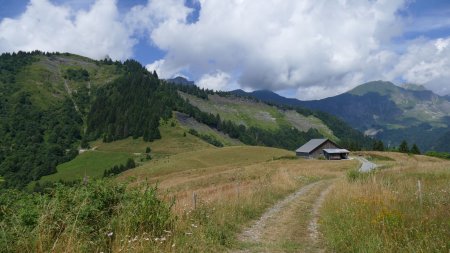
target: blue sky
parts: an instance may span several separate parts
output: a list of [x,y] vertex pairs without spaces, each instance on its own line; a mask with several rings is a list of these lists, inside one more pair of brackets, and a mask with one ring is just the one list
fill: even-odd
[[290,97],[305,99],[315,99],[335,95],[350,89],[364,82],[381,79],[398,83],[415,83],[423,85],[442,95],[450,93],[450,29],[450,0],[351,0],[343,1],[309,0],[302,1],[288,0],[281,3],[271,0],[264,1],[158,0],[0,0],[0,52],[6,52],[22,50],[67,51],[98,59],[107,55],[119,61],[134,57],[150,70],[156,69],[160,75],[166,78],[182,75],[196,81],[199,86],[215,89],[226,90],[241,88],[248,90],[269,89]]

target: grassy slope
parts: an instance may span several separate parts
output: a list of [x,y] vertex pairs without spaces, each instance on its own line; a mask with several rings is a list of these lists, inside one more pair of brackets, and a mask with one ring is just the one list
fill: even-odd
[[[145,142],[140,138],[135,140],[130,137],[130,138],[109,143],[103,143],[101,140],[91,143],[91,147],[97,147],[96,149],[100,151],[136,153],[144,153],[147,146],[151,148],[151,153],[155,158],[164,157],[194,150],[199,150],[212,147],[213,146],[196,137],[189,134],[184,135],[186,129],[181,126],[173,119],[168,122],[162,122],[160,128],[162,138],[151,142]],[[175,126],[171,126],[171,122],[175,122]]]
[[[223,251],[230,248],[248,247],[242,244],[236,239],[236,235],[244,225],[257,218],[268,207],[278,200],[302,186],[312,182],[341,175],[348,169],[358,165],[355,161],[336,162],[289,159],[273,159],[285,156],[293,156],[295,153],[285,150],[265,147],[243,146],[233,146],[221,148],[211,148],[195,151],[182,153],[168,157],[154,160],[136,169],[127,171],[118,176],[118,181],[127,182],[135,187],[158,184],[161,196],[168,201],[176,199],[173,210],[178,217],[177,222],[165,250],[173,252],[212,252]],[[298,250],[296,238],[288,244],[284,244],[280,247],[284,250],[292,249],[293,245]],[[197,209],[193,209],[192,198],[194,191],[197,197]],[[145,244],[140,244],[141,249],[145,253]]]
[[204,134],[212,136],[226,146],[244,145],[243,143],[236,139],[231,138],[227,135],[221,132],[195,120],[195,119],[185,114],[177,112],[175,112],[174,115],[180,125],[181,126],[186,129],[186,133],[187,132],[191,129],[193,129],[202,134]]
[[[285,155],[291,155],[293,154],[285,150],[256,147],[238,147],[235,149],[217,148],[192,135],[187,132],[191,126],[180,124],[177,119],[172,119],[167,122],[161,122],[160,130],[162,138],[151,143],[145,142],[140,138],[136,139],[130,138],[109,143],[104,143],[100,140],[90,143],[93,150],[86,151],[71,161],[57,166],[58,173],[43,177],[40,182],[48,181],[69,180],[79,179],[86,175],[90,177],[101,177],[104,170],[116,165],[124,164],[128,158],[132,157],[143,166],[133,170],[132,174],[146,175],[146,170],[151,166],[153,171],[168,171],[181,170],[189,168],[201,168],[209,166],[227,164],[232,162],[237,164],[242,163],[246,164],[263,161]],[[197,122],[190,121],[190,123],[195,124],[197,128],[202,127],[200,132],[213,135],[227,145],[235,145],[240,143],[204,125]],[[141,159],[145,157],[145,151],[147,147],[151,147],[151,155],[153,160],[148,162]]]
[[[387,153],[373,152],[365,155],[373,156],[376,163],[381,164],[384,168],[372,174],[359,176],[350,180],[342,180],[335,188],[335,194],[329,195],[325,202],[322,214],[322,229],[330,251],[337,252],[448,252],[450,248],[450,215],[448,211],[450,207],[449,197],[450,189],[450,161],[422,156],[413,156],[397,153]],[[418,188],[418,180],[422,186],[420,194]]]
[[206,149],[182,153],[168,157],[154,160],[138,168],[126,172],[121,175],[120,178],[125,179],[132,179],[132,181],[140,182],[152,177],[163,176],[172,173],[184,171],[205,171],[209,169],[215,169],[221,166],[244,166],[267,161],[284,156],[294,155],[294,153],[286,150],[265,147],[251,146],[235,146],[231,147],[217,148],[213,147]]
[[42,182],[63,180],[64,181],[70,181],[83,178],[85,174],[90,178],[94,178],[102,177],[104,170],[108,169],[116,165],[125,164],[126,160],[132,156],[132,154],[119,152],[88,151],[81,154],[73,160],[63,164],[61,164],[57,167],[58,173],[42,177],[40,180]]
[[[450,234],[448,193],[450,192],[450,180],[449,161],[421,156],[409,156],[405,154],[372,152],[365,155],[373,157],[374,162],[383,165],[382,169],[372,174],[360,175],[354,182],[345,177],[346,171],[358,167],[356,161],[273,160],[269,158],[274,155],[293,154],[290,152],[261,147],[229,147],[220,149],[214,148],[175,155],[166,160],[154,161],[135,170],[128,171],[119,176],[118,180],[131,182],[134,186],[158,183],[163,197],[168,201],[176,199],[173,210],[178,216],[177,224],[166,250],[199,252],[208,251],[226,251],[230,249],[250,249],[255,247],[261,251],[278,252],[288,252],[309,251],[308,227],[312,205],[317,199],[307,199],[300,205],[289,207],[303,219],[290,228],[286,224],[280,227],[282,234],[286,234],[285,241],[278,239],[272,243],[255,245],[239,242],[236,236],[253,220],[257,220],[263,211],[288,194],[306,184],[323,179],[338,178],[331,194],[325,198],[319,222],[319,229],[324,235],[324,241],[319,243],[330,251],[343,252],[393,252],[397,251],[446,252],[450,249]],[[417,195],[417,180],[421,180],[423,201],[421,205]],[[275,237],[278,228],[268,228],[267,232]],[[193,209],[193,193],[197,195],[197,209]],[[312,192],[311,197],[320,195],[320,192]],[[169,249],[173,242],[176,249]],[[276,217],[282,221],[285,217]]]
[[[55,55],[51,56],[36,56],[39,60],[33,63],[18,74],[17,78],[17,82],[22,88],[22,90],[30,92],[34,103],[44,109],[50,108],[49,106],[57,104],[69,95],[64,85],[63,75],[68,68],[84,68],[89,72],[91,81],[90,82],[91,88],[93,89],[115,79],[118,75],[115,72],[115,66],[101,64],[97,65],[93,60],[83,57],[75,55]],[[88,86],[87,82],[66,81],[71,91],[75,91],[82,86]]]
[[104,170],[108,169],[115,165],[125,164],[127,158],[134,158],[139,165],[146,162],[141,159],[145,157],[145,151],[147,147],[151,147],[151,156],[154,158],[161,158],[180,153],[196,150],[211,148],[212,146],[196,137],[188,134],[184,138],[183,134],[186,130],[178,125],[172,126],[168,122],[161,125],[160,130],[162,138],[151,143],[145,142],[141,138],[137,139],[129,138],[109,143],[104,143],[100,140],[91,143],[92,150],[87,151],[78,156],[73,160],[66,163],[62,164],[57,167],[58,172],[54,174],[43,177],[40,182],[48,181],[71,180],[83,178],[85,174],[90,177],[102,177]]
[[319,119],[312,116],[306,117],[294,111],[282,111],[273,106],[240,97],[223,97],[216,95],[210,95],[208,100],[204,100],[189,94],[181,93],[182,97],[189,99],[189,101],[203,111],[214,114],[219,114],[223,120],[230,120],[238,124],[242,124],[248,126],[253,126],[271,130],[278,129],[279,125],[291,126],[295,127],[301,131],[306,131],[310,128],[315,128],[323,135],[331,139],[337,140],[330,129]]

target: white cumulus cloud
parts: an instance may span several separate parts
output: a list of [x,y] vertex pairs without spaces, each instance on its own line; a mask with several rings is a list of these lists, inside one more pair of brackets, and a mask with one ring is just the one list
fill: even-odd
[[231,84],[230,82],[232,77],[228,74],[219,70],[218,69],[215,73],[209,74],[205,74],[198,80],[197,85],[202,88],[206,88],[216,90],[224,90],[227,86]]
[[409,83],[414,83],[421,84],[430,89],[442,95],[450,93],[450,37],[448,38],[442,38],[434,40],[430,40],[420,39],[412,42],[405,52],[400,58],[394,69],[390,74],[392,76],[400,76]]
[[28,51],[35,50],[69,52],[79,54],[98,59],[103,58],[108,55],[112,58],[122,60],[132,56],[133,46],[137,43],[131,36],[132,30],[128,29],[120,17],[115,0],[98,0],[86,10],[80,10],[76,11],[70,8],[69,5],[56,5],[47,0],[31,0],[27,6],[26,11],[17,18],[6,18],[0,21],[0,51],[3,52],[20,51],[18,50]]
[[[206,74],[211,75],[218,69],[234,78],[243,87],[258,89],[269,89],[276,90],[297,88],[301,90],[328,89],[331,96],[340,90],[333,87],[351,87],[365,80],[377,78],[381,79],[385,70],[374,71],[385,58],[383,46],[394,36],[400,34],[402,21],[396,14],[404,5],[404,0],[392,0],[364,1],[348,0],[344,1],[308,0],[303,1],[289,0],[282,1],[272,0],[263,1],[237,0],[223,1],[201,0],[201,9],[199,19],[196,23],[187,23],[177,14],[169,14],[150,30],[150,37],[159,48],[168,51],[163,63],[174,69],[187,69],[195,76],[199,78]],[[303,97],[302,92],[298,92],[298,97],[309,98],[324,96],[317,92],[309,92],[310,95]],[[185,8],[182,1],[178,1],[178,8]],[[160,1],[149,1],[149,6]]]

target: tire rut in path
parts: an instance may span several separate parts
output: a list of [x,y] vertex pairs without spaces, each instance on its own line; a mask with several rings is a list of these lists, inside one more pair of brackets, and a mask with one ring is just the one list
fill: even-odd
[[[318,245],[320,237],[320,232],[318,229],[319,226],[318,221],[319,223],[320,209],[321,209],[326,197],[334,187],[334,181],[332,184],[328,185],[326,189],[321,192],[319,198],[314,202],[313,207],[312,214],[312,218],[309,223],[308,228],[309,236],[311,240],[312,245]],[[321,252],[325,251],[322,249],[317,249],[317,251]]]
[[261,241],[262,235],[267,228],[267,224],[269,220],[276,216],[285,208],[295,200],[303,195],[307,194],[311,189],[319,185],[319,184],[323,184],[325,180],[321,180],[307,185],[302,187],[295,192],[291,194],[271,207],[250,227],[244,230],[238,237],[240,241],[256,243]]

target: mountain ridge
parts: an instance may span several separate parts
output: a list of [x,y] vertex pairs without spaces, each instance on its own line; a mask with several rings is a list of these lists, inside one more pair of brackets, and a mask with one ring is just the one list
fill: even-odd
[[292,98],[287,98],[268,90],[247,92],[241,90],[237,91],[231,91],[233,94],[252,97],[270,103],[292,106],[299,106],[311,109],[324,111],[332,114],[342,119],[357,129],[371,135],[382,139],[390,145],[397,145],[404,139],[418,143],[422,149],[427,150],[435,149],[441,151],[449,151],[441,145],[437,145],[439,138],[445,134],[450,122],[450,96],[440,96],[422,86],[410,84],[398,86],[391,82],[381,81],[373,81],[358,86],[349,91],[339,95],[318,100],[304,101]]

